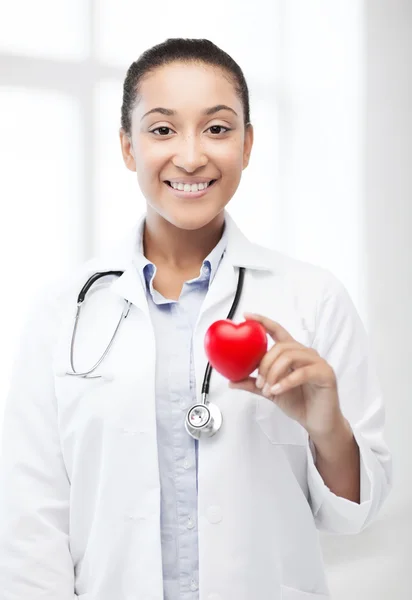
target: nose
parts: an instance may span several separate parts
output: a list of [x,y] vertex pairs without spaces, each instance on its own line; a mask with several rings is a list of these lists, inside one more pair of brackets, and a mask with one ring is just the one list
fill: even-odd
[[178,149],[173,158],[173,164],[178,167],[188,172],[194,172],[199,168],[206,165],[208,161],[208,159],[205,153],[200,140],[195,136],[190,135],[180,140]]

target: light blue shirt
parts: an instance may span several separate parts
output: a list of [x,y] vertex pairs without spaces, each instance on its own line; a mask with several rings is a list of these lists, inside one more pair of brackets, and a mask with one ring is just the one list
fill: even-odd
[[161,491],[161,534],[164,590],[164,600],[198,600],[199,563],[198,554],[197,491],[197,460],[198,442],[186,432],[184,424],[187,409],[196,402],[196,386],[201,386],[203,382],[196,382],[194,370],[192,336],[201,305],[217,270],[227,245],[226,226],[220,241],[204,260],[198,277],[185,282],[178,301],[166,298],[152,287],[157,267],[144,257],[142,234],[144,226],[143,222],[138,242],[139,254],[135,263],[147,292],[148,304],[156,339],[156,406],[159,464]]

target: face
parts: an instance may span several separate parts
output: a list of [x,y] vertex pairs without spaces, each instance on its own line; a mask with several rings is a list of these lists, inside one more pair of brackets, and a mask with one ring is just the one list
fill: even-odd
[[128,169],[136,171],[139,185],[147,201],[148,209],[178,228],[190,230],[206,226],[219,216],[234,194],[239,184],[242,171],[248,164],[253,141],[253,130],[251,126],[245,129],[242,103],[229,76],[221,69],[196,63],[186,64],[176,62],[157,69],[144,78],[140,84],[139,101],[133,112],[131,140],[121,128],[120,135],[123,158]]

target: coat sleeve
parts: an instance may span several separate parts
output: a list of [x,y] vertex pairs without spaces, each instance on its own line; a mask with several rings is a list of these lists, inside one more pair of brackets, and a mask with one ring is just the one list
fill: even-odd
[[361,467],[360,487],[361,495],[359,504],[337,496],[326,486],[315,465],[316,459],[316,452],[311,439],[307,448],[308,468],[308,481],[311,507],[318,529],[333,533],[352,534],[360,532],[376,517],[390,490],[392,483],[392,467],[391,456],[383,437],[385,417],[385,409],[365,328],[348,293],[342,283],[328,271],[328,278],[317,307],[316,330],[314,340],[312,345],[318,352],[334,369],[337,380],[339,398],[342,412],[350,424],[360,451]]
[[60,448],[56,404],[52,371],[51,348],[55,319],[52,304],[49,300],[50,295],[42,292],[35,302],[23,327],[17,354],[13,364],[11,382],[4,413],[0,466],[0,593],[1,600],[74,600],[74,569],[69,548],[69,502],[70,486]]

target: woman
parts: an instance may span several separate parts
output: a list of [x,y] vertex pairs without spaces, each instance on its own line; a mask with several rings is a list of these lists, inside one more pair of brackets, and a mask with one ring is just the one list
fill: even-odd
[[[129,68],[124,85],[120,142],[126,168],[135,171],[148,208],[123,245],[85,263],[71,278],[52,287],[26,327],[15,369],[4,419],[0,553],[0,585],[2,600],[51,599],[114,600],[234,600],[318,600],[329,596],[316,529],[339,533],[358,533],[374,519],[388,494],[391,474],[390,456],[383,439],[384,409],[369,357],[364,328],[344,287],[330,272],[249,242],[225,210],[250,159],[253,142],[247,86],[240,68],[227,54],[207,40],[172,39],[148,50]],[[221,410],[224,423],[216,435],[196,441],[185,432],[186,409],[201,399],[201,385],[207,361],[203,347],[205,334],[211,323],[226,317],[235,295],[240,267],[245,268],[244,286],[234,320],[255,319],[265,327],[270,345],[254,376],[233,384],[213,370],[209,397]],[[79,319],[72,358],[70,352],[75,308],[79,291],[92,274],[107,270],[125,271],[120,277],[109,276],[90,289]],[[90,378],[70,376],[72,366],[79,372],[88,371],[98,360],[112,335],[126,300],[130,311],[109,352]]]

